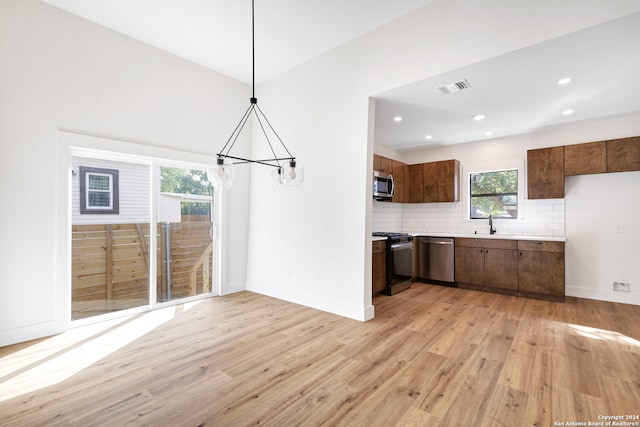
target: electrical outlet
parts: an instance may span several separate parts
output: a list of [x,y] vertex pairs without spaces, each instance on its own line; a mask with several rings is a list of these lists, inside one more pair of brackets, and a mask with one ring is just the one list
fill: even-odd
[[614,282],[613,285],[613,290],[617,292],[630,292],[630,284],[628,283],[618,282]]

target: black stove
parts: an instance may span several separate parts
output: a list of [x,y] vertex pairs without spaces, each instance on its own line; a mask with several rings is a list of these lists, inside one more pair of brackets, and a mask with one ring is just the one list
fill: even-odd
[[412,280],[412,263],[413,237],[407,233],[391,232],[372,232],[373,236],[378,237],[386,237],[386,288],[383,292],[388,295],[393,295],[410,287]]
[[408,233],[392,232],[374,232],[371,234],[375,237],[387,237],[388,240],[391,240],[397,242],[405,242],[413,240],[412,239],[412,235],[411,237]]

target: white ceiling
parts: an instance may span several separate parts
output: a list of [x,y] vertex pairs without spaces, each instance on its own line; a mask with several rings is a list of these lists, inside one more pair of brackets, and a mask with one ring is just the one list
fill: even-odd
[[[50,4],[177,55],[248,83],[251,83],[251,0],[42,0]],[[430,0],[255,0],[256,82],[265,81],[310,59],[431,2]]]
[[[399,150],[460,143],[526,133],[554,125],[640,111],[640,14],[636,13],[555,39],[481,62],[378,95],[376,109],[375,142]],[[464,79],[469,82],[471,88],[445,95],[437,87]],[[563,76],[572,78],[571,83],[563,86],[556,84]],[[479,113],[487,116],[481,121],[475,121],[471,118]],[[572,115],[563,115],[564,110],[574,110]],[[395,122],[394,116],[401,116],[403,121]],[[489,131],[493,132],[489,137],[484,134]],[[426,140],[428,134],[432,139]]]
[[[377,95],[375,143],[399,150],[459,143],[525,133],[557,124],[640,111],[640,12],[628,16]],[[42,0],[48,3],[245,82],[251,83],[251,0]],[[265,81],[314,57],[429,3],[434,0],[256,0],[256,82]],[[466,78],[471,88],[445,96],[436,87]],[[567,76],[573,79],[567,86],[558,86],[557,80]],[[487,117],[479,123],[471,119],[477,113]],[[561,113],[570,108],[575,112],[567,117]],[[394,116],[402,116],[402,122],[394,122]]]

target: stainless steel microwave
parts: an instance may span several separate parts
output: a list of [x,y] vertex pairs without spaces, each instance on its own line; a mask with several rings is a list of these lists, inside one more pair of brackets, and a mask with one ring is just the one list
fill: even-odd
[[373,198],[376,200],[390,201],[395,192],[394,180],[392,175],[377,171],[374,171],[373,176]]

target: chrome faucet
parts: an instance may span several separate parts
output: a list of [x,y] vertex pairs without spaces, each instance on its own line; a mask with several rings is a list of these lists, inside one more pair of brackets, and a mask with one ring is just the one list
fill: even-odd
[[496,233],[496,229],[494,228],[493,227],[493,219],[491,213],[489,216],[489,220],[490,234],[492,235]]

